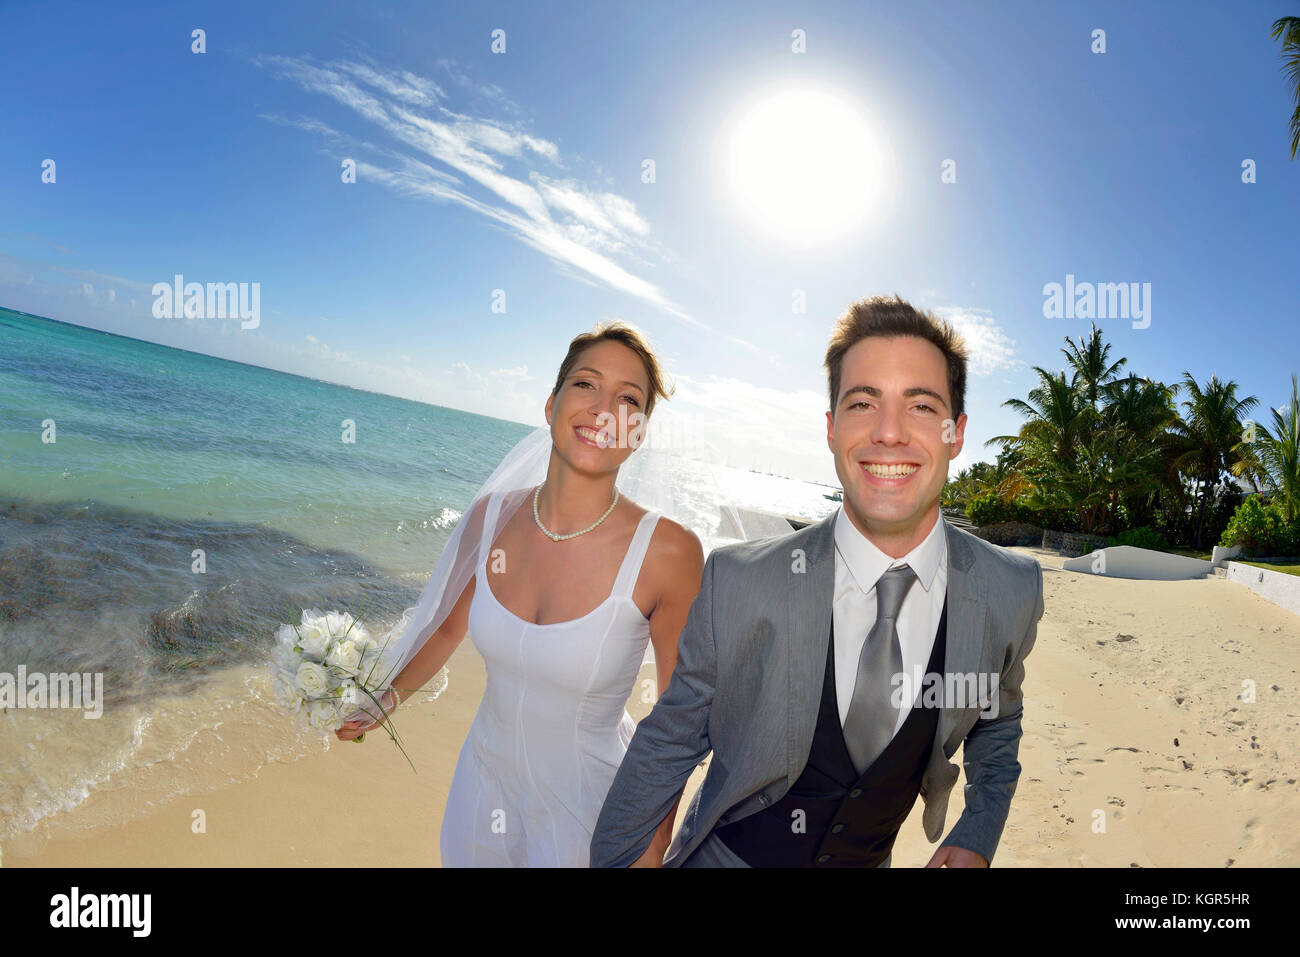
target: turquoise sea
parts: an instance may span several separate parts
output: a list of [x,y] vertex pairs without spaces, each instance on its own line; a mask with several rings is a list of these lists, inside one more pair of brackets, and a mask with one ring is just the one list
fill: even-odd
[[[328,746],[331,737],[307,733],[250,734],[273,714],[260,663],[286,608],[367,609],[367,622],[380,632],[416,601],[461,510],[500,460],[531,426],[349,388],[0,309],[0,673],[103,672],[104,716],[93,720],[72,709],[10,709],[0,716],[0,842],[28,835],[61,811],[81,806],[92,792],[130,785],[160,799],[192,789],[196,761],[233,779]],[[719,467],[717,476],[741,502],[766,511],[818,517],[834,509],[823,486]],[[342,442],[345,419],[355,424],[355,443]],[[195,550],[202,550],[206,570],[194,571]]]

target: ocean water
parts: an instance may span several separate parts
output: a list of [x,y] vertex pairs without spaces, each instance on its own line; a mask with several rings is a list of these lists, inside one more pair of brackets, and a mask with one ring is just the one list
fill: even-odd
[[[477,488],[529,426],[330,384],[0,309],[0,673],[101,672],[104,676],[104,717],[92,720],[71,709],[11,709],[0,715],[0,842],[21,837],[98,793],[129,787],[145,807],[206,782],[240,779],[272,761],[290,761],[330,746],[331,736],[298,730],[278,716],[263,671],[272,636],[288,609],[365,610],[372,633],[385,631],[417,599],[452,529]],[[681,481],[693,482],[702,468],[736,500],[759,510],[817,518],[835,509],[823,486],[717,466],[682,462]],[[355,422],[355,443],[342,442],[344,420]],[[201,549],[207,570],[196,574],[194,552]]]

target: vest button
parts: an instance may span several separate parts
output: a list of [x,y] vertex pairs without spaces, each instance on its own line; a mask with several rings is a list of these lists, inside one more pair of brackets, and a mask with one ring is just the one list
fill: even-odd
[[831,832],[837,834],[844,830],[846,824],[840,823],[834,824],[831,829]]
[[849,793],[850,798],[857,798],[863,793],[861,788],[853,788]]
[[817,859],[817,863],[822,864],[827,863],[831,859],[831,855],[827,854],[821,854]]
[[770,803],[767,794],[762,794],[764,795],[760,795],[759,800],[760,805],[766,806]]

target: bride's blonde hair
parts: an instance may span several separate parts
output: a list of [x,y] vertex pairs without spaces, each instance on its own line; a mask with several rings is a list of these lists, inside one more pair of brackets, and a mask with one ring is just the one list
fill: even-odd
[[621,319],[597,323],[590,332],[580,334],[571,341],[568,351],[560,367],[552,394],[556,395],[584,349],[596,343],[603,341],[617,341],[631,349],[639,356],[645,368],[650,386],[643,415],[649,418],[659,396],[670,398],[676,387],[667,382],[658,359],[645,336],[636,326]]

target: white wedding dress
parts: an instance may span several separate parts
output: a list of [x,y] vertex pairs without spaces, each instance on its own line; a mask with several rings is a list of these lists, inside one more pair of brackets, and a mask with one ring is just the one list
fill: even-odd
[[[593,829],[607,792],[631,739],[635,724],[624,707],[637,678],[650,635],[649,623],[631,597],[659,514],[649,510],[639,522],[608,597],[590,613],[573,620],[540,626],[517,617],[499,602],[489,586],[485,560],[477,563],[474,573],[476,585],[468,617],[468,634],[487,665],[486,689],[458,759],[441,828],[441,862],[444,867],[478,866],[587,867]],[[501,503],[500,493],[491,496],[477,555],[489,556]]]

